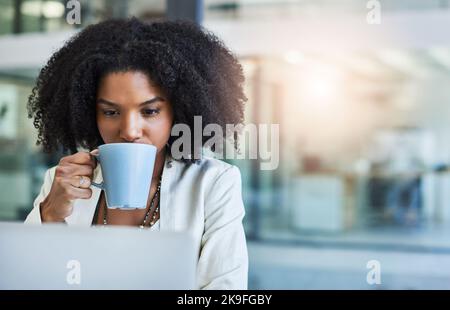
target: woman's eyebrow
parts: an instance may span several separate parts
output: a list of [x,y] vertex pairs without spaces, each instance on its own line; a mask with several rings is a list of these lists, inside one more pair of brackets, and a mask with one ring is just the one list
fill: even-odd
[[[145,101],[139,104],[139,106],[141,106],[154,103],[160,101],[165,101],[165,99],[161,97],[157,96],[153,98]],[[119,106],[121,105],[107,100],[105,99],[99,98],[97,101],[98,104],[103,104],[111,106]]]

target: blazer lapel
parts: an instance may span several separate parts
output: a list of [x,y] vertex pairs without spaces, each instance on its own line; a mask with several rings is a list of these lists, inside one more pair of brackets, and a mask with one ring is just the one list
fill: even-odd
[[162,178],[160,200],[160,231],[166,230],[171,230],[173,226],[174,215],[172,212],[170,200],[170,193],[172,193],[174,189],[175,184],[177,167],[177,163],[171,156],[167,154],[165,159],[164,170],[163,168]]

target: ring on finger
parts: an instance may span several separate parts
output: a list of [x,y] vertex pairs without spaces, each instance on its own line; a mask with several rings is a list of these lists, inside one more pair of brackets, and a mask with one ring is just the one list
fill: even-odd
[[82,176],[80,176],[79,185],[80,188],[85,182],[85,178]]

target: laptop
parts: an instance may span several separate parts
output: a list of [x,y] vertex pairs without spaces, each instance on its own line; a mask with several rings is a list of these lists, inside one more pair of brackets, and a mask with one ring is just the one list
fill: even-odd
[[152,231],[129,227],[70,227],[64,224],[27,225],[20,223],[0,223],[0,289],[70,289],[98,289],[177,290],[194,289],[195,283],[197,248],[192,237],[185,233]]

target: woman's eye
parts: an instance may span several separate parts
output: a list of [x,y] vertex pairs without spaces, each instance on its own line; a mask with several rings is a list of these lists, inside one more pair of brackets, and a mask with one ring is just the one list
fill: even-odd
[[144,111],[143,109],[143,114],[147,116],[150,116],[155,115],[160,111],[156,109],[145,109]]
[[[152,116],[156,115],[159,111],[158,109],[146,109],[142,111],[142,112],[144,116]],[[110,117],[115,116],[119,114],[117,111],[113,110],[103,110],[102,112],[104,116]]]
[[112,110],[104,110],[103,113],[105,116],[114,116],[116,113],[116,111]]

